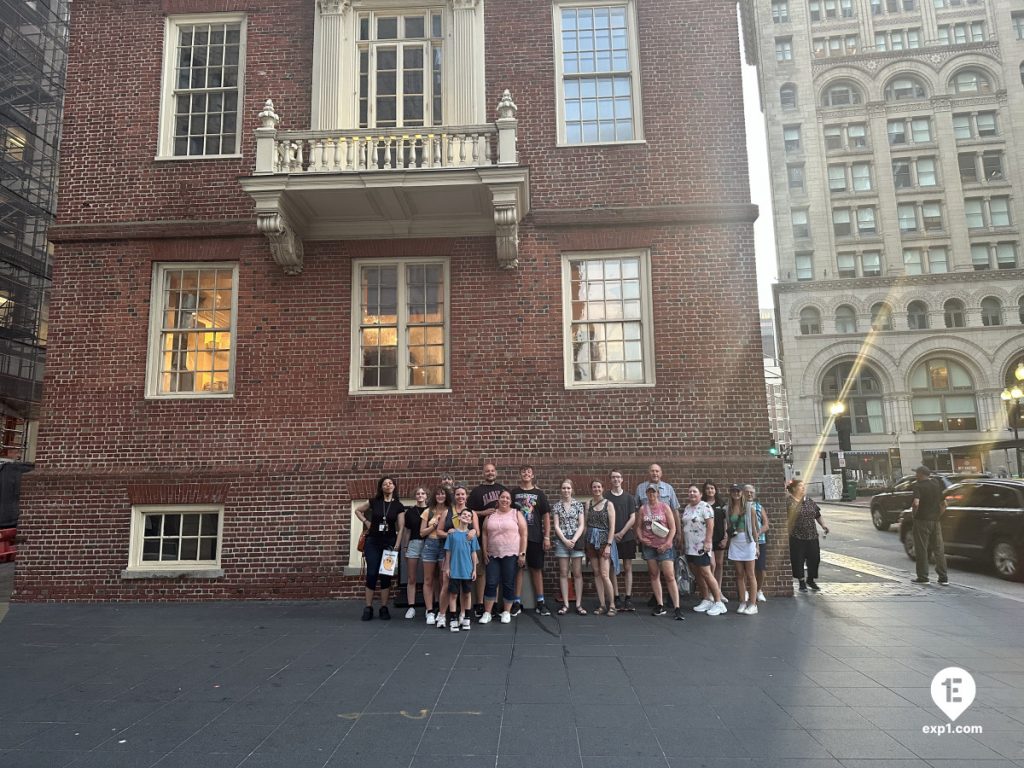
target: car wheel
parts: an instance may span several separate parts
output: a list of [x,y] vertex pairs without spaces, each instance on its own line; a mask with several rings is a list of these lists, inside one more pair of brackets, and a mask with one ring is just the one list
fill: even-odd
[[871,516],[874,527],[880,531],[888,531],[890,528],[890,523],[886,522],[881,512],[881,510],[876,507],[871,509]]
[[1024,576],[1022,572],[1021,553],[1009,540],[998,540],[993,545],[991,551],[991,561],[994,569],[1001,578],[1009,580],[1020,580]]
[[907,556],[912,560],[916,560],[915,553],[914,541],[912,532],[908,532],[903,538],[902,543]]

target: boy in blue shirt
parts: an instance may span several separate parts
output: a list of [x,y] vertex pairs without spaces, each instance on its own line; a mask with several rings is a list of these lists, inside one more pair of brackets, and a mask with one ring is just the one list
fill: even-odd
[[[473,513],[469,508],[463,508],[449,531],[445,543],[446,555],[443,569],[449,576],[449,600],[448,621],[452,632],[458,632],[461,628],[468,631],[471,626],[469,612],[472,606],[472,589],[477,574],[478,554],[480,547],[477,537],[469,538],[468,533],[472,525]],[[456,609],[461,594],[461,612],[456,616]]]

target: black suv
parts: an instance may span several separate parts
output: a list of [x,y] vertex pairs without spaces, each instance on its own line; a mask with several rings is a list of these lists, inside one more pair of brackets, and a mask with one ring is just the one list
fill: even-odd
[[[875,528],[881,531],[888,531],[891,525],[899,523],[902,511],[911,507],[913,498],[913,484],[916,480],[916,475],[906,475],[897,482],[890,491],[877,494],[872,498],[870,505],[871,518]],[[934,473],[930,476],[940,481],[944,487],[969,479],[991,477],[989,473],[961,474]]]
[[[944,493],[946,509],[941,519],[942,532],[946,554],[965,557],[990,563],[998,575],[1004,579],[1017,580],[1024,578],[1024,492],[1024,481],[1014,480],[980,479],[966,481],[947,488]],[[900,538],[910,559],[915,559],[913,536],[913,515],[911,510],[906,510],[900,523]]]

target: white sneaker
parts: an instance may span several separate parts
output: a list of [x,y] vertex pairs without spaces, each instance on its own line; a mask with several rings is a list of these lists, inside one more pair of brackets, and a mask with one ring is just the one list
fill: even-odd
[[500,622],[503,624],[507,624],[511,623],[511,614],[509,611],[505,611],[500,614]]
[[434,625],[436,621],[436,615],[432,612],[427,612],[426,617],[426,625]]
[[437,628],[445,628],[447,623],[446,618],[444,614],[439,612],[436,618],[436,624]]
[[746,611],[746,615],[756,615],[758,612],[758,608],[756,604],[752,604],[748,606]]
[[723,595],[722,598],[722,603],[727,604],[729,601],[727,597]]
[[492,619],[492,615],[489,611],[485,611],[478,620],[478,623],[482,625],[490,623]]
[[757,601],[760,602],[766,602],[766,598],[763,592],[759,590],[757,593]]
[[742,602],[736,610],[736,613],[741,614],[746,614],[748,609],[748,605],[746,602]]
[[459,623],[457,619],[453,619],[450,625],[450,632],[456,633],[460,631]]
[[468,616],[463,616],[460,623],[462,629],[467,631],[471,629],[471,622]]
[[698,605],[694,606],[693,611],[698,612],[705,612],[709,610],[714,604],[713,602],[707,599],[703,599]]
[[706,615],[711,616],[717,616],[726,613],[728,610],[724,603],[720,602],[716,602],[706,611]]
[[411,619],[415,618],[416,611],[414,607],[407,608],[405,615],[405,619]]

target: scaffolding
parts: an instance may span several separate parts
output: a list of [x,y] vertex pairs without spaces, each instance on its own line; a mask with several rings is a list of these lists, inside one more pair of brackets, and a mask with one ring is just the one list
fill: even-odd
[[51,253],[46,232],[56,212],[59,137],[67,56],[68,0],[0,0],[0,223],[0,435],[0,459],[24,459],[32,423],[38,416],[45,360],[48,297],[51,275]]

